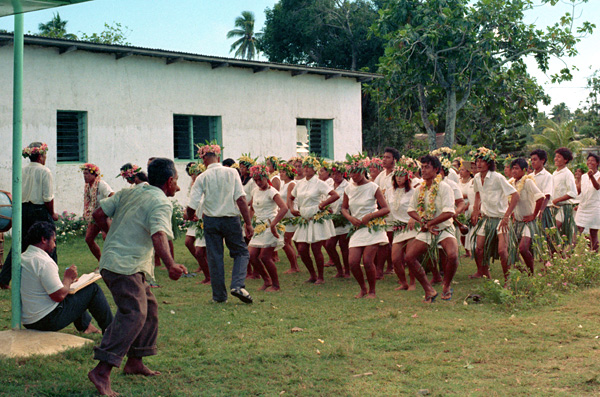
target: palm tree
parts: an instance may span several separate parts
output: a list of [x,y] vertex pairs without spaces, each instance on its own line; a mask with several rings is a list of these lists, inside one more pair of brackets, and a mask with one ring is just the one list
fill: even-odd
[[56,38],[63,38],[68,39],[77,40],[77,36],[66,31],[66,25],[68,21],[61,19],[59,13],[56,13],[52,19],[47,23],[41,23],[38,25],[39,33],[42,36]]
[[543,129],[541,134],[532,135],[534,141],[530,148],[533,149],[544,149],[549,155],[549,159],[552,163],[553,158],[553,154],[555,150],[561,147],[565,147],[571,150],[575,158],[579,156],[581,148],[588,146],[594,146],[595,140],[591,138],[582,138],[575,132],[575,122],[570,121],[559,123],[549,119],[539,124]]
[[255,19],[254,14],[250,11],[243,11],[241,15],[235,19],[235,25],[236,29],[231,30],[227,34],[228,39],[236,37],[240,37],[231,45],[230,52],[236,51],[234,56],[250,60],[255,58],[258,54],[259,50],[259,42],[263,35],[263,32],[254,33],[254,29]]

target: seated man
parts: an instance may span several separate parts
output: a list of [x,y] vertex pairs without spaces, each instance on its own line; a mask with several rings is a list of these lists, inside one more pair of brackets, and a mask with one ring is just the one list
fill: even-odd
[[33,224],[29,230],[27,236],[31,245],[27,249],[22,255],[21,286],[22,322],[25,328],[46,331],[58,331],[73,323],[78,331],[86,333],[97,333],[101,332],[91,323],[91,316],[95,318],[103,333],[113,320],[113,316],[107,301],[100,287],[95,283],[91,284],[74,294],[69,294],[69,287],[78,276],[76,267],[72,266],[66,269],[62,282],[59,277],[58,266],[48,254],[55,251],[56,232],[53,223],[39,221]]

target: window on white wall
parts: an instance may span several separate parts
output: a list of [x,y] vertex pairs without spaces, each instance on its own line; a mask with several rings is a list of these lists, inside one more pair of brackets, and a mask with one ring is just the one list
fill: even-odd
[[173,115],[174,135],[174,158],[181,160],[191,160],[195,158],[196,148],[195,144],[202,144],[208,141],[216,140],[222,146],[221,121],[221,116],[205,116],[183,115]]
[[58,111],[57,112],[57,162],[87,162],[87,112],[83,111]]
[[297,153],[302,156],[311,153],[323,158],[333,159],[334,154],[333,137],[333,119],[297,119]]

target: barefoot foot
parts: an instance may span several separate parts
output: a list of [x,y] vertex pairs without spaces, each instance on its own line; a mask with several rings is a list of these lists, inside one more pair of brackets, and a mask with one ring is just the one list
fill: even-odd
[[123,369],[123,373],[127,375],[133,375],[154,376],[162,374],[158,371],[151,370],[144,365],[141,358],[129,358],[126,363]]
[[325,282],[323,278],[317,278],[316,282],[315,280],[315,285],[319,285],[324,283]]
[[365,299],[376,299],[376,295],[375,292],[369,292],[365,297]]
[[411,284],[409,285],[407,290],[409,291],[413,291],[416,290],[416,286],[415,284]]
[[401,290],[408,290],[409,286],[405,284],[401,284],[399,287],[395,288],[396,291]]
[[355,296],[356,299],[359,299],[365,297],[367,295],[367,291],[365,291],[361,290],[360,293]]
[[111,396],[118,396],[119,394],[113,391],[111,387],[110,376],[111,367],[107,364],[100,363],[93,370],[88,373],[88,378],[94,385],[98,391],[100,395]]
[[304,282],[306,283],[316,283],[317,279],[316,278],[312,278],[313,277],[309,278],[309,279]]
[[268,283],[265,282],[259,289],[261,291],[263,291],[272,286],[272,284],[270,282]]
[[91,322],[83,333],[86,334],[98,334],[102,332],[97,328],[96,328]]
[[278,286],[273,286],[273,285],[264,290],[267,292],[273,292],[280,291],[280,287]]

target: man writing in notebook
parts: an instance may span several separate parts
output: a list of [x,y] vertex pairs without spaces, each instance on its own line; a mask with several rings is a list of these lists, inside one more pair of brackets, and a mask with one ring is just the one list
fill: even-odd
[[78,331],[86,333],[97,333],[101,332],[90,322],[93,316],[103,332],[109,326],[114,318],[103,292],[97,284],[93,283],[83,288],[74,294],[69,294],[70,285],[78,278],[77,269],[74,265],[67,268],[61,281],[57,264],[49,255],[55,250],[56,242],[55,226],[48,222],[35,222],[28,231],[27,237],[31,244],[22,255],[21,285],[22,321],[25,328],[46,331],[58,331],[73,323]]

